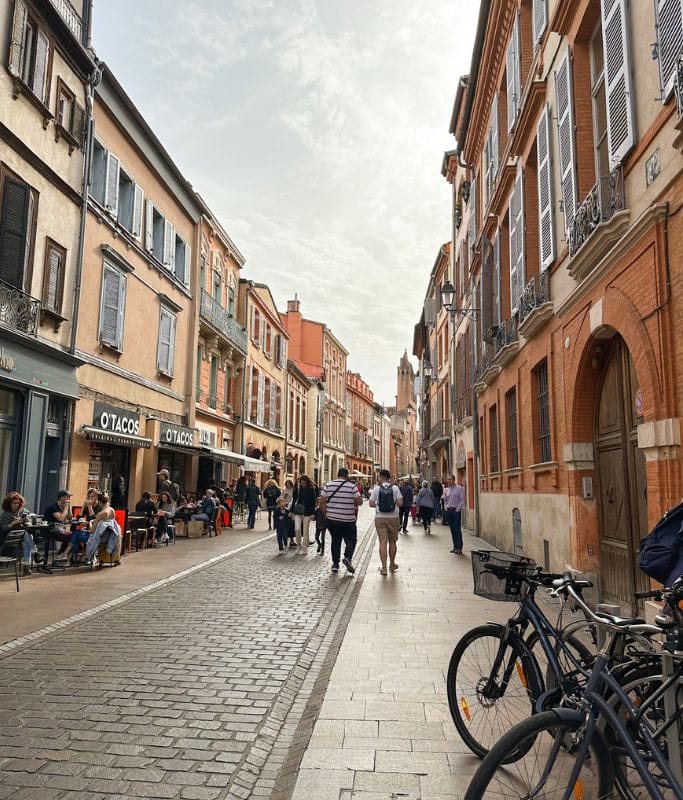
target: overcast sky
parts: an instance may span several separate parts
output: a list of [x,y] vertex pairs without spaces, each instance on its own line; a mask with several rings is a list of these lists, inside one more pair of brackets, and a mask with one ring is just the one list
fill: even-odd
[[450,238],[450,194],[440,171],[443,152],[454,145],[448,126],[459,75],[469,70],[478,4],[472,0],[168,0],[95,0],[94,45],[99,57],[107,62],[189,181],[196,187],[247,259],[242,275],[268,284],[281,310],[296,291],[306,317],[326,322],[349,351],[349,368],[359,372],[379,402],[394,403],[397,364],[405,348],[411,354],[414,325],[418,320],[428,277],[441,244]]

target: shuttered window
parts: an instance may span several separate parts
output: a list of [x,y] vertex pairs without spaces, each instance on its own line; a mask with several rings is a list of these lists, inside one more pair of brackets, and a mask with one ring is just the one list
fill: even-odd
[[28,185],[17,179],[0,171],[0,185],[2,189],[2,202],[0,208],[0,281],[23,291],[27,263],[33,242],[33,218],[35,203],[34,193]]
[[[174,372],[174,363],[176,328],[176,315],[171,311],[161,305],[160,314],[159,334],[157,360],[157,367],[159,371],[168,376],[173,376]],[[209,393],[216,395],[215,388]]]
[[103,274],[100,316],[99,341],[118,350],[122,350],[123,346],[126,288],[126,275],[105,260],[103,268]]
[[66,264],[66,250],[48,237],[46,243],[46,251],[44,268],[42,300],[44,309],[60,314],[62,307],[64,275]]
[[519,300],[525,281],[524,270],[525,257],[524,248],[524,219],[523,196],[523,175],[520,170],[517,175],[511,197],[509,211],[510,278],[510,298],[511,314],[517,313],[519,306]]
[[489,434],[490,456],[490,473],[498,473],[500,469],[499,460],[498,413],[497,405],[493,405],[489,410]]
[[507,466],[509,469],[519,467],[519,462],[518,443],[517,406],[516,387],[512,387],[505,395],[507,423]]
[[547,0],[533,0],[532,5],[532,25],[534,46],[538,45],[546,28],[547,22]]
[[558,125],[558,142],[562,191],[562,200],[567,238],[574,219],[576,208],[576,199],[577,189],[576,185],[575,152],[575,124],[574,119],[570,56],[569,49],[567,49],[555,74],[555,83]]
[[469,227],[468,234],[469,242],[473,256],[475,248],[478,230],[477,203],[477,176],[473,174],[470,190],[470,194],[468,202],[469,218]]
[[545,360],[534,370],[536,382],[537,408],[538,453],[537,457],[541,463],[546,463],[551,461],[551,445],[550,422],[549,395],[548,372],[547,360]]
[[135,185],[133,216],[132,235],[138,240],[142,239],[141,238],[143,227],[144,194],[142,189],[139,185]]
[[601,0],[606,100],[610,167],[613,168],[624,159],[625,155],[632,147],[635,140],[632,98],[631,67],[629,53],[627,7],[626,0]]
[[480,294],[479,303],[480,311],[479,315],[481,332],[480,330],[480,336],[482,343],[482,353],[485,349],[484,343],[488,338],[488,332],[493,324],[493,309],[494,293],[493,289],[494,269],[493,259],[494,259],[493,247],[487,238],[482,237],[482,260],[480,276]]
[[656,14],[658,53],[661,85],[663,90],[663,98],[665,102],[673,89],[677,62],[683,51],[683,0],[656,0]]
[[15,4],[9,52],[8,69],[11,74],[20,80],[42,103],[46,103],[48,95],[48,77],[51,48],[51,41],[47,35],[41,28],[36,19],[31,16],[23,0],[16,0]]
[[105,197],[104,204],[106,209],[116,218],[118,214],[119,180],[119,173],[120,163],[118,158],[111,153],[108,153],[107,158],[105,185]]
[[171,222],[166,219],[164,221],[164,242],[162,263],[169,268],[170,271],[174,272],[175,268],[175,230]]
[[551,153],[550,142],[550,110],[546,104],[538,123],[536,141],[537,149],[537,171],[539,214],[539,237],[541,270],[547,269],[555,259],[553,220],[552,185]]
[[493,294],[492,313],[492,325],[499,325],[502,320],[501,266],[501,229],[497,226],[493,246],[493,269],[492,290]]
[[261,372],[258,377],[258,392],[257,415],[257,425],[263,426],[264,422],[265,404],[264,406],[265,390],[265,375]]
[[507,93],[507,115],[508,131],[510,131],[514,125],[520,106],[521,84],[520,49],[519,44],[519,15],[516,14],[511,37],[507,50],[506,59]]

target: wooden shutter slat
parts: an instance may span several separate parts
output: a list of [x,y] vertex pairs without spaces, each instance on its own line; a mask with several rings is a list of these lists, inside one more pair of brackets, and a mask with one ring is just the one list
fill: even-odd
[[144,194],[142,188],[135,183],[134,190],[133,221],[132,230],[132,234],[136,239],[140,240],[142,232],[144,201]]
[[532,9],[532,25],[534,41],[535,46],[539,43],[545,30],[547,23],[547,0],[533,0]]
[[558,141],[562,187],[562,196],[566,233],[568,238],[576,210],[575,136],[570,59],[569,49],[567,49],[555,75],[555,82],[558,124]]
[[498,226],[495,233],[493,257],[493,324],[500,324],[502,320],[501,274],[501,253],[500,240],[501,230]]
[[602,26],[605,72],[605,83],[607,118],[607,125],[610,165],[612,169],[623,160],[628,151],[632,148],[635,140],[632,93],[631,70],[630,66],[626,0],[602,0]]
[[537,155],[538,167],[537,172],[539,215],[539,237],[541,269],[547,269],[555,258],[554,247],[551,155],[550,140],[550,108],[546,105],[539,120],[537,128]]
[[107,153],[107,161],[105,187],[105,206],[112,216],[116,217],[118,213],[119,177],[120,162],[118,158],[111,153]]
[[149,253],[153,252],[153,212],[154,208],[150,199],[147,198],[145,208],[145,229],[144,233],[145,237],[145,248]]
[[183,278],[183,282],[185,286],[189,286],[191,282],[191,274],[192,252],[192,248],[190,244],[186,242],[185,245],[184,272]]
[[7,177],[4,184],[2,211],[0,222],[0,278],[6,283],[23,291],[24,271],[30,228],[30,188]]
[[10,41],[10,45],[8,65],[9,72],[16,77],[21,77],[21,69],[25,31],[27,16],[27,9],[22,0],[16,0],[14,14],[12,31]]
[[103,272],[103,282],[100,329],[100,341],[120,349],[122,344],[123,320],[125,309],[125,277],[112,267],[105,265]]
[[49,250],[47,265],[48,272],[45,283],[46,290],[44,300],[46,306],[52,310],[58,310],[59,294],[59,288],[61,276],[61,272],[63,268],[61,252],[51,247]]
[[37,35],[32,89],[35,95],[44,103],[46,102],[47,77],[49,56],[50,41],[43,31],[39,29]]
[[677,61],[683,51],[683,0],[657,0],[657,22],[658,56],[660,72],[660,78],[663,91],[663,101],[666,101],[673,88],[675,78]]

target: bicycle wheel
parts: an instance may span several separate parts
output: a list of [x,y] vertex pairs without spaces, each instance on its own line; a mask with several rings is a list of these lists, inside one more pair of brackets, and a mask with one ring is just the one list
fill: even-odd
[[451,656],[447,677],[447,692],[450,711],[456,728],[463,741],[472,752],[482,759],[504,733],[514,725],[530,716],[536,698],[540,695],[542,684],[536,662],[521,638],[512,633],[506,643],[502,643],[503,627],[490,624],[471,629],[458,643]]
[[[560,800],[566,796],[570,777],[578,756],[583,720],[579,714],[572,718],[564,717],[552,710],[531,717],[512,728],[489,753],[480,764],[469,785],[464,800],[529,800]],[[596,732],[590,743],[588,752],[569,796],[576,800],[606,800],[610,795],[613,783],[609,752],[600,734]],[[524,750],[526,755],[511,762],[511,755]]]
[[[586,682],[586,677],[578,665],[589,671],[595,655],[589,648],[577,635],[564,631],[561,636],[562,643],[568,650],[572,657],[564,651],[559,641],[552,643],[562,674],[562,687],[567,692],[577,689]],[[545,691],[550,691],[558,688],[560,684],[554,668],[549,664],[548,659],[541,645],[538,633],[534,631],[527,637],[526,642],[544,678]],[[559,704],[554,694],[549,696],[550,702],[550,708],[544,704],[546,710]]]

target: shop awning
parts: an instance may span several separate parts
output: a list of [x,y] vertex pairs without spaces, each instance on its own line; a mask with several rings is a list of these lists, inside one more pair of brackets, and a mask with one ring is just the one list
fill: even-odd
[[149,449],[152,444],[152,440],[147,438],[131,435],[106,431],[93,426],[83,425],[78,432],[87,439],[91,441],[124,446],[134,448],[142,448]]
[[255,459],[248,456],[242,456],[244,470],[250,472],[270,472],[271,468],[270,462],[263,461],[259,459]]
[[204,455],[206,457],[211,457],[223,462],[242,465],[244,463],[245,457],[238,453],[225,449],[205,446],[200,449],[200,455]]
[[159,441],[158,446],[159,450],[167,450],[193,456],[205,456],[206,454],[203,448],[188,446],[175,445],[164,441]]

